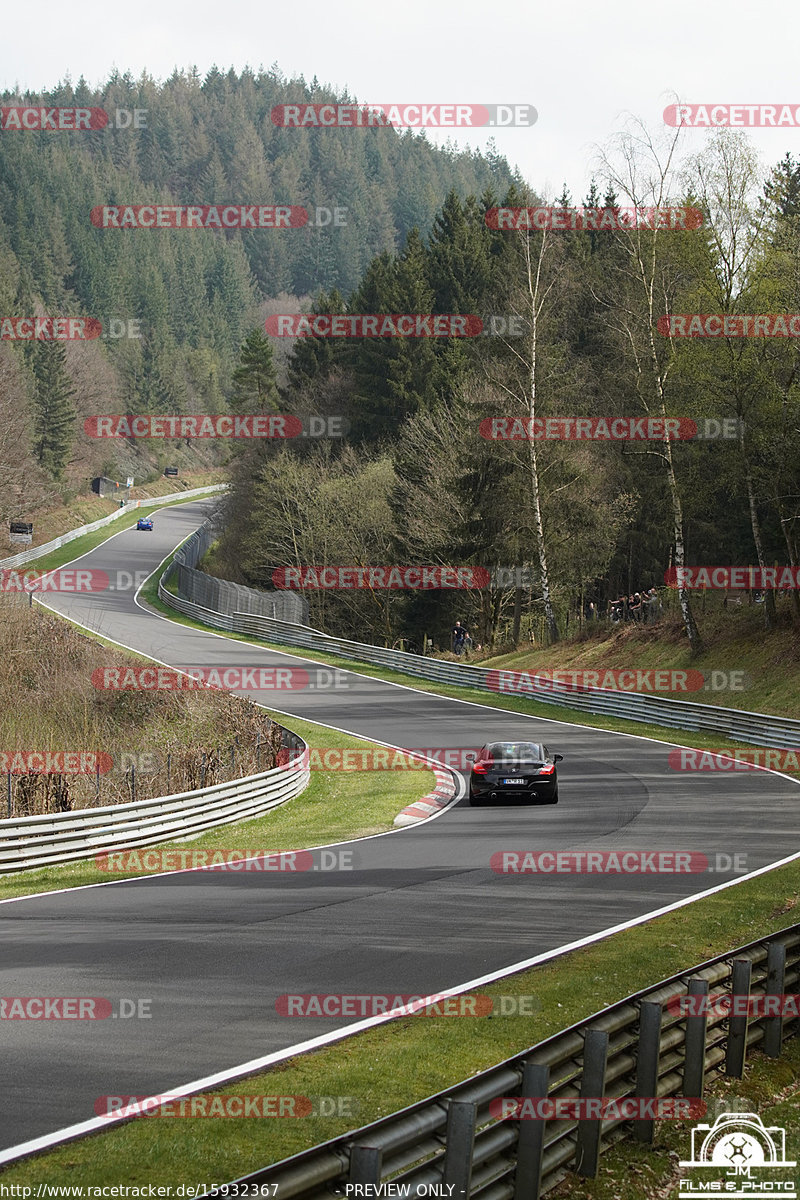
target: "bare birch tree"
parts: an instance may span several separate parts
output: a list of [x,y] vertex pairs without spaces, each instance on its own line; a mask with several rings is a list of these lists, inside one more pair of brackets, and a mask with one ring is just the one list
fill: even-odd
[[[631,365],[636,393],[644,411],[666,421],[669,415],[668,381],[675,359],[674,348],[656,332],[658,318],[672,311],[672,302],[679,293],[678,271],[662,251],[663,239],[681,235],[660,227],[657,219],[648,224],[635,219],[619,236],[626,251],[626,263],[606,296],[610,318],[616,326]],[[601,152],[602,169],[608,185],[634,209],[665,209],[674,198],[678,130],[663,147],[657,146],[642,121],[635,119],[630,128],[614,138],[608,149]],[[657,455],[662,464],[669,492],[680,610],[693,656],[703,649],[682,570],[686,561],[683,507],[670,436],[665,423],[663,440],[648,453]]]
[[[762,170],[758,158],[743,132],[726,129],[716,131],[704,149],[690,159],[684,173],[687,189],[696,196],[704,212],[704,226],[713,248],[711,312],[730,314],[741,310],[738,303],[743,292],[752,294],[753,272],[761,240],[764,211],[757,202]],[[763,395],[754,374],[756,350],[741,339],[725,338],[715,342],[714,351],[726,357],[722,373],[723,401],[732,407],[739,422],[739,446],[742,476],[746,489],[751,530],[759,568],[767,566],[755,484],[751,425]],[[774,628],[776,621],[775,591],[768,589],[765,596],[764,612],[766,627]]]

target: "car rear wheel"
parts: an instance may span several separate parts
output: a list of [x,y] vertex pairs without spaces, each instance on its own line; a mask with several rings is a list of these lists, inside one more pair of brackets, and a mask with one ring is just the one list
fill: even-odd
[[483,806],[484,801],[482,797],[477,796],[470,792],[469,795],[469,802],[470,806],[475,807]]

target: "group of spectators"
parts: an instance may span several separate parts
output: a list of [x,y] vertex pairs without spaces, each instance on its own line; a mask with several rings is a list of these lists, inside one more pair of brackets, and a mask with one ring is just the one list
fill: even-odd
[[[624,621],[632,621],[651,624],[660,620],[663,615],[662,603],[655,587],[651,587],[648,591],[636,592],[629,595],[621,595],[610,602],[607,617],[614,624]],[[458,619],[451,631],[451,649],[457,655],[468,654],[473,648],[477,651],[484,649],[480,644],[474,647],[469,631]],[[585,616],[588,621],[599,619],[600,614],[597,605],[590,601],[585,605]]]
[[612,623],[631,620],[643,623],[653,623],[659,620],[663,614],[662,603],[654,586],[649,591],[637,592],[627,596],[623,594],[610,603],[609,616]]
[[[468,629],[462,625],[461,621],[457,620],[451,632],[451,646],[454,653],[459,656],[473,649],[473,643]],[[482,645],[479,643],[474,648],[477,652],[483,649]]]

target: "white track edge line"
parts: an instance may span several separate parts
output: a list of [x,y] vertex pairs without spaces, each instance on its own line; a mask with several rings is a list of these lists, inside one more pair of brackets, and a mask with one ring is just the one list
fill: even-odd
[[[385,686],[392,686],[405,690],[423,694],[442,701],[463,704],[492,712],[505,711],[514,716],[533,721],[542,720],[551,724],[597,732],[647,741],[654,744],[696,751],[698,747],[690,747],[683,744],[624,731],[607,730],[578,722],[565,721],[555,718],[543,717],[514,710],[499,709],[495,706],[483,704],[476,701],[447,696],[411,685],[388,681],[358,672],[345,669],[349,673],[366,680],[381,683]],[[0,905],[31,899],[100,887],[115,886],[178,873],[176,872],[165,872],[142,876],[137,876],[135,880],[115,880],[60,889],[0,900]],[[37,598],[40,604],[56,614],[103,639],[132,653],[138,654],[167,668],[190,677],[190,673],[151,656],[116,639],[105,637],[99,630],[58,612]],[[355,737],[363,741],[371,740],[376,744],[383,745],[387,748],[404,749],[375,739],[366,739],[360,734],[349,729],[318,721],[312,721],[298,713],[269,706],[253,701],[259,706],[270,712],[300,720]],[[188,534],[178,545],[168,552],[134,592],[133,602],[141,611],[149,616],[158,618],[170,624],[182,624],[170,617],[160,613],[142,603],[138,599],[139,593],[151,578],[176,551],[193,534]],[[367,835],[363,838],[323,844],[313,847],[302,848],[310,850],[344,846],[378,838],[403,834],[415,826],[398,826],[379,834]],[[212,629],[195,629],[190,626],[184,626],[195,633],[228,641],[235,641],[243,645],[250,645],[240,638]],[[447,806],[425,819],[431,821],[443,815],[461,799],[461,789],[462,777],[454,771],[459,781],[456,793]],[[269,653],[280,653],[298,661],[320,665],[320,660],[312,659],[286,651],[281,647],[279,651],[272,650],[265,646],[255,646]],[[797,785],[800,781],[782,773],[756,764],[751,764],[755,769],[767,771]],[[90,551],[69,562],[77,561],[99,549],[114,537],[130,530],[119,530]],[[204,503],[201,497],[187,503]],[[745,876],[734,882],[741,882],[751,876]],[[766,869],[771,869],[781,863],[776,863]],[[168,507],[178,507],[181,505],[172,505]],[[697,898],[704,894],[698,893]],[[421,822],[422,818],[414,824]]]
[[[446,998],[510,976],[595,943],[712,895],[800,858],[799,851],[778,862],[758,869],[744,878],[721,883],[700,894],[685,898],[567,944],[437,993],[437,997]],[[183,1097],[205,1089],[218,1087],[248,1075],[257,1073],[288,1058],[307,1053],[371,1028],[385,1024],[408,1014],[401,1011],[395,1016],[390,1013],[382,1014],[359,1021],[262,1057],[161,1092],[159,1096]],[[124,1117],[97,1117],[0,1151],[0,1165],[138,1118]],[[149,1096],[144,1103],[158,1098]]]
[[[785,865],[800,858],[800,851],[783,859],[751,872],[738,879],[728,881],[696,894],[591,935],[533,957],[450,989],[437,993],[443,997],[459,994],[473,987],[507,977],[554,958],[605,939],[617,933],[634,927],[722,891]],[[213,1087],[256,1072],[285,1059],[316,1049],[375,1026],[383,1024],[395,1018],[390,1014],[381,1015],[348,1025],[318,1037],[227,1070],[161,1093],[178,1096],[194,1093],[205,1087]],[[96,1118],[55,1132],[0,1152],[0,1165],[54,1146],[118,1124],[131,1118]],[[550,723],[571,726],[645,740],[662,745],[670,745],[685,749],[697,749],[659,739],[620,731],[602,730],[576,722],[567,722],[553,718],[542,717],[506,710],[530,720],[544,720]],[[497,707],[445,696],[408,685],[379,680],[380,682],[412,691],[421,692],[439,699],[449,700],[497,712]],[[111,881],[107,883],[83,885],[77,888],[63,889],[57,892],[47,892],[0,902],[9,903],[19,900],[59,894],[66,891],[76,891],[91,887],[100,887],[133,881]],[[147,581],[146,579],[134,595],[134,603],[150,615],[160,617],[166,621],[171,619],[138,603],[138,593]],[[134,653],[142,652],[108,637],[106,640]],[[298,655],[286,654],[289,657],[319,665],[319,660],[308,659]],[[276,712],[302,720],[308,720],[298,714],[272,709]],[[188,676],[188,673],[156,659],[151,660]],[[350,733],[351,731],[317,722],[308,722],[319,724],[343,733]],[[782,773],[769,771],[793,783],[799,782]],[[403,833],[404,829],[400,828],[374,836],[387,836],[391,833]],[[82,628],[95,633],[99,632],[80,622],[74,621]],[[168,553],[147,579],[154,574],[170,555]],[[224,634],[209,630],[211,636],[225,638]],[[353,670],[358,677],[375,680],[375,676],[365,676]],[[341,842],[327,844],[331,846],[350,844]],[[431,820],[448,810],[442,809],[440,813],[434,815]],[[160,876],[147,876],[143,878],[157,878]],[[206,630],[193,630],[205,634]],[[104,545],[110,538],[99,544]],[[45,607],[50,607],[37,600]],[[58,615],[57,610],[50,609]],[[367,838],[358,840],[371,840]]]

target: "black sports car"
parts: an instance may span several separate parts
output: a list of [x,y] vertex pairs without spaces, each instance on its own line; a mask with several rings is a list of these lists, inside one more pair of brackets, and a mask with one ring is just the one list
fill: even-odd
[[556,764],[564,759],[562,754],[553,754],[544,744],[527,742],[494,742],[483,746],[471,768],[469,784],[469,802],[473,807],[488,802],[503,802],[515,797],[530,803],[558,804],[558,781]]

